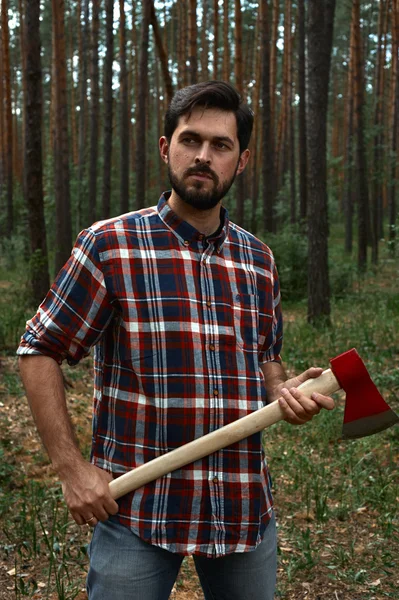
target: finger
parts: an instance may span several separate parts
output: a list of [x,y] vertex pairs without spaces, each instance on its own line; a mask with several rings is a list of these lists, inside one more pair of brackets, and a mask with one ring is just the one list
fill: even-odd
[[317,367],[312,367],[297,376],[297,380],[298,380],[302,383],[308,380],[308,379],[315,378],[319,377],[322,373],[324,369]]
[[88,519],[85,520],[85,524],[92,528],[93,528],[97,525],[98,521],[96,517],[94,515]]
[[104,506],[106,510],[110,515],[114,515],[118,513],[119,509],[119,507],[115,500],[110,496],[110,497],[105,500]]
[[290,423],[291,424],[300,425],[304,424],[309,420],[307,419],[303,419],[299,418],[289,405],[286,402],[283,398],[279,398],[278,402],[283,412],[284,416],[284,420]]
[[330,397],[314,392],[311,396],[311,397],[320,407],[325,409],[330,410],[334,409],[335,405],[335,404],[334,400]]
[[303,419],[308,419],[319,413],[321,409],[319,405],[313,400],[304,395],[300,391],[295,388],[291,388],[290,391],[283,387],[282,395],[290,407],[294,412],[298,416]]

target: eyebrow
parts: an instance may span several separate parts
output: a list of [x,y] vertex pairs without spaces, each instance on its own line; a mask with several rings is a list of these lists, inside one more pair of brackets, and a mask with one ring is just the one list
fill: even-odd
[[[198,138],[202,138],[200,134],[194,130],[185,130],[179,134],[179,139],[180,139],[185,136],[190,136]],[[234,141],[228,136],[213,136],[212,139],[214,141],[226,142],[234,146]]]

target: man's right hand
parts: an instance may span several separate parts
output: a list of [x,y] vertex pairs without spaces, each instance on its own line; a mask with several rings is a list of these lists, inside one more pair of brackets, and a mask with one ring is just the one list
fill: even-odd
[[78,525],[83,525],[87,524],[93,527],[100,521],[106,521],[110,515],[116,514],[119,508],[118,505],[112,497],[109,490],[109,482],[112,481],[112,476],[105,471],[83,460],[71,469],[59,473],[62,483],[62,488],[65,501],[72,516]]

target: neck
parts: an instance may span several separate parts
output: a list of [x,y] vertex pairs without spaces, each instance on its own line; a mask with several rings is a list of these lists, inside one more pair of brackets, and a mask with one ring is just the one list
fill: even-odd
[[219,228],[220,222],[220,217],[221,201],[213,208],[205,211],[199,210],[187,204],[172,190],[168,203],[171,209],[183,220],[187,222],[200,232],[206,236],[208,236],[215,232]]

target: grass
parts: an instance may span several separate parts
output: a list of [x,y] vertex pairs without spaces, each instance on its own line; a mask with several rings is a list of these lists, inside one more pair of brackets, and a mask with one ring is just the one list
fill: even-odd
[[[293,428],[283,422],[264,432],[265,445],[274,481],[274,494],[280,522],[280,569],[279,598],[297,598],[301,583],[314,599],[323,588],[329,590],[327,597],[334,598],[334,589],[340,598],[356,599],[399,598],[399,580],[395,563],[399,552],[399,431],[397,426],[379,434],[354,441],[342,441],[341,436],[344,401],[340,393],[335,411],[321,413],[314,421],[301,428]],[[316,329],[306,323],[306,305],[295,303],[286,311],[294,316],[286,323],[284,360],[293,371],[301,371],[312,365],[327,367],[329,358],[356,346],[385,399],[395,411],[399,412],[399,347],[398,342],[399,320],[399,295],[396,283],[399,267],[388,260],[376,274],[370,274],[357,284],[350,296],[333,302],[332,328]]]
[[[304,427],[293,427],[281,422],[265,431],[264,440],[272,475],[279,530],[279,578],[277,598],[284,600],[316,599],[347,600],[379,600],[399,597],[397,558],[399,554],[399,430],[397,426],[377,435],[355,441],[344,441],[341,437],[344,401],[342,394],[336,396],[337,406],[333,412],[324,412]],[[21,269],[11,270],[0,265],[0,308],[2,316],[0,328],[0,425],[2,433],[0,444],[0,562],[0,598],[75,599],[86,598],[83,590],[87,561],[85,553],[90,534],[73,523],[65,509],[60,488],[49,468],[26,405],[13,354],[26,319],[33,311],[24,305],[24,280]],[[328,359],[355,346],[384,397],[394,410],[399,411],[399,313],[398,266],[386,252],[377,271],[367,273],[360,280],[336,246],[333,251],[337,292],[332,303],[332,327],[315,329],[306,323],[306,303],[302,300],[284,304],[285,326],[284,361],[291,372],[300,372],[313,364],[328,368]],[[91,363],[88,358],[75,368],[65,367],[70,412],[86,455],[90,441]],[[177,600],[202,598],[191,560],[185,560],[173,598]],[[340,263],[344,265],[343,276],[339,276]]]

